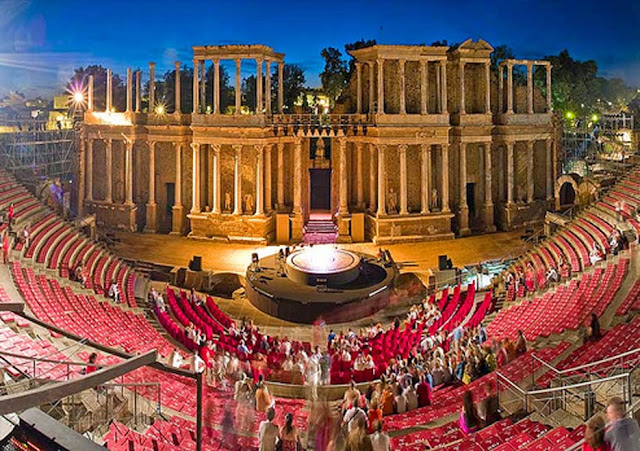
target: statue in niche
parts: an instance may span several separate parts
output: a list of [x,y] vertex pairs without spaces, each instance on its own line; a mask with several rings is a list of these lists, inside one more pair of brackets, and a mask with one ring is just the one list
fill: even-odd
[[317,143],[317,145],[315,155],[315,159],[320,160],[326,159],[325,158],[325,150],[324,139],[322,138],[318,138]]
[[435,210],[438,206],[438,192],[436,188],[433,188],[431,192],[431,208]]
[[393,188],[390,188],[389,192],[387,196],[387,204],[388,212],[391,213],[398,213],[397,198],[397,193],[395,193]]
[[251,215],[254,211],[254,199],[252,194],[249,194],[245,195],[245,212]]
[[225,192],[224,201],[224,210],[227,211],[231,211],[232,207],[231,198],[231,196],[229,192]]

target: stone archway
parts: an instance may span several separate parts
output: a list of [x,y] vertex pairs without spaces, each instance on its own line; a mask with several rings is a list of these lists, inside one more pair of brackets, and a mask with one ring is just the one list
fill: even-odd
[[567,175],[563,175],[557,179],[554,192],[555,202],[555,209],[558,210],[563,206],[574,205],[577,199],[579,191],[580,176],[576,174],[569,174]]

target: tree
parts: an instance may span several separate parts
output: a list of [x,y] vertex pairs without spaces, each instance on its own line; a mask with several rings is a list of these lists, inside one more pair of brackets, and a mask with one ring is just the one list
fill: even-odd
[[242,90],[244,94],[243,105],[249,108],[249,110],[254,111],[256,110],[257,79],[256,75],[253,74],[243,79],[242,84]]
[[[88,84],[90,75],[94,76],[94,84],[93,97],[95,110],[104,110],[106,107],[106,83],[107,69],[99,65],[92,65],[85,68],[81,67],[77,68],[67,84],[67,88],[70,92],[75,89],[82,89],[86,91]],[[125,109],[126,105],[126,88],[121,77],[117,74],[112,74],[112,86],[113,90],[112,105],[116,110],[121,111]]]
[[[377,44],[377,41],[374,39],[368,40],[360,39],[360,40],[350,43],[345,44],[345,51],[349,52],[350,51],[370,47]],[[348,74],[349,76],[354,72],[355,68],[355,60],[352,56],[349,61],[348,70]]]
[[342,58],[341,52],[337,49],[329,46],[321,51],[321,55],[325,61],[324,71],[320,73],[320,78],[325,94],[329,97],[331,104],[332,108],[340,95],[348,80],[349,73],[346,62]]
[[[283,69],[283,106],[290,111],[292,111],[295,103],[305,89],[306,80],[304,70],[299,65],[293,64],[284,64]],[[278,91],[278,76],[275,72],[272,76],[272,92],[277,93]],[[272,110],[277,111],[277,103],[272,102]]]

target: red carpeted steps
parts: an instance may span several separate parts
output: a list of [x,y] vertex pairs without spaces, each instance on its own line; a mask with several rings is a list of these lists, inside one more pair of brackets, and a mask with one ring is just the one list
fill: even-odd
[[303,232],[303,242],[311,244],[316,244],[335,243],[338,236],[337,226],[333,222],[330,216],[327,218],[321,217],[315,218],[313,214],[305,226]]

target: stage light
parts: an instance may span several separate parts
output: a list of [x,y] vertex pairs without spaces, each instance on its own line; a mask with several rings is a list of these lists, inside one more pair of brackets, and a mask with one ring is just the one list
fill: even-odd
[[565,114],[566,118],[569,119],[573,119],[574,117],[574,113],[570,111],[567,111]]
[[158,104],[155,108],[154,110],[155,114],[160,115],[164,115],[166,111],[164,105],[162,104]]
[[76,91],[73,95],[73,100],[76,104],[80,104],[84,102],[84,95],[82,92],[78,91]]
[[593,114],[591,117],[592,122],[597,122],[599,120],[599,116],[597,114]]

